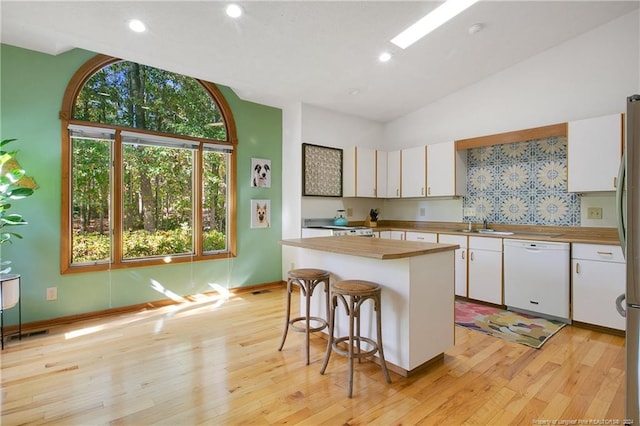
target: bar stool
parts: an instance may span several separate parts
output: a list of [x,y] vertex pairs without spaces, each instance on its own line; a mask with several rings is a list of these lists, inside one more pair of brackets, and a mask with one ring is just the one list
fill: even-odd
[[[358,280],[342,280],[331,285],[331,312],[329,318],[329,336],[324,363],[321,370],[321,375],[325,372],[332,350],[348,358],[349,366],[348,398],[352,398],[353,380],[353,360],[357,358],[359,360],[379,353],[380,363],[387,383],[391,383],[384,356],[381,325],[381,286],[370,281]],[[360,335],[360,311],[362,303],[372,299],[376,313],[377,341]],[[334,338],[335,322],[335,313],[339,300],[343,303],[349,318],[349,332],[348,336]],[[366,351],[361,351],[361,342],[368,344],[371,348]],[[347,341],[347,349],[342,349],[337,345]],[[354,335],[354,321],[356,328]]]
[[[286,310],[284,329],[280,346],[278,350],[282,350],[290,327],[295,331],[300,332],[304,332],[306,336],[306,365],[309,365],[309,336],[311,332],[320,331],[328,327],[328,322],[323,318],[314,316],[310,316],[310,303],[313,292],[317,285],[324,282],[326,313],[328,316],[329,310],[329,286],[330,272],[325,270],[309,268],[292,269],[288,273],[287,289]],[[305,297],[306,309],[304,315],[290,319],[291,303],[291,296],[294,286],[298,286]],[[310,320],[320,324],[311,327]],[[297,325],[301,321],[305,321],[304,325]]]

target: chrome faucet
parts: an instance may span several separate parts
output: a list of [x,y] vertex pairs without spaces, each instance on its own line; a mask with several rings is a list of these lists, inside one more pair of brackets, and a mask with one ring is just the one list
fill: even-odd
[[483,221],[483,229],[487,229],[488,225],[486,217]]

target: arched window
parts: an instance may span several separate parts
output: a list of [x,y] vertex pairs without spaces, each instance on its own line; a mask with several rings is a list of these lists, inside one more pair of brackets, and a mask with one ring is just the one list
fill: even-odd
[[61,109],[63,166],[61,272],[85,271],[235,256],[235,146],[237,142],[234,120],[226,101],[214,84],[151,67],[102,55],[98,55],[79,69],[68,85]]

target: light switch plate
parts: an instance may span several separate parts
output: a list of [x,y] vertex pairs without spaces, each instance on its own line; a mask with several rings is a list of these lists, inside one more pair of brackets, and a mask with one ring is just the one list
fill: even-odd
[[465,207],[464,210],[463,214],[466,218],[467,217],[475,216],[476,212],[475,213],[475,208],[471,207]]

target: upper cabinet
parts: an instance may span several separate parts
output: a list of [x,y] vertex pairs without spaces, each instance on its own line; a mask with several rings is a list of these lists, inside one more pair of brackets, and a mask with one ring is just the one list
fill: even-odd
[[568,192],[578,192],[614,191],[622,152],[623,124],[623,114],[614,114],[606,116],[575,121],[568,123],[567,153]]
[[383,151],[376,151],[376,196],[379,198],[386,198],[388,191],[387,179],[388,157],[388,153]]
[[426,195],[429,197],[452,196],[466,195],[466,175],[467,171],[465,150],[456,151],[455,142],[450,142],[428,145],[427,148],[427,168],[426,166],[427,191]]
[[416,148],[403,149],[401,152],[401,197],[405,198],[418,197],[426,197],[426,146],[414,147]]
[[343,150],[343,197],[376,197],[377,188],[376,159],[376,150],[362,147],[351,147]]
[[386,198],[399,198],[401,194],[400,195],[401,169],[401,151],[391,151],[387,153],[387,177]]

